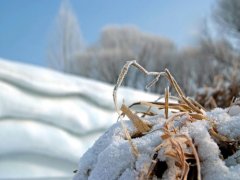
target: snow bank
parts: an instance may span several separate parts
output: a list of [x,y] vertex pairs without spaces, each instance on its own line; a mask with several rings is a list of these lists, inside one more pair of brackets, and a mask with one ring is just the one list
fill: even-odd
[[[129,143],[126,139],[120,123],[115,124],[103,135],[98,139],[95,143],[80,159],[78,171],[74,179],[77,180],[82,180],[87,179],[92,180],[99,179],[97,180],[114,179],[131,180],[138,179],[143,171],[149,168],[152,161],[152,157],[154,153],[153,149],[164,140],[160,136],[164,133],[161,129],[166,119],[161,115],[153,117],[147,120],[153,125],[152,130],[144,136],[132,139],[133,143],[137,148],[139,152],[139,156],[135,157],[131,151]],[[220,159],[220,150],[216,142],[210,136],[209,131],[210,123],[214,122],[220,135],[240,140],[240,111],[235,111],[232,115],[228,109],[222,109],[218,108],[206,114],[211,121],[199,120],[195,122],[188,124],[180,129],[180,132],[187,135],[193,139],[194,144],[197,148],[201,166],[201,175],[204,180],[240,180],[240,150],[225,160]],[[162,179],[175,179],[175,174],[173,173],[174,169],[169,168],[162,176]],[[131,135],[136,130],[131,121],[124,121],[124,122]],[[165,161],[166,159],[161,151],[158,155],[160,160]],[[171,163],[167,165],[171,167]],[[183,122],[184,118],[180,121]]]
[[[67,75],[43,68],[12,62],[0,59],[0,148],[0,178],[12,178],[19,177],[24,178],[43,177],[72,177],[72,171],[77,169],[77,163],[79,158],[108,127],[116,121],[117,115],[115,114],[112,97],[113,86],[88,79]],[[120,100],[124,97],[128,103],[137,101],[140,96],[142,100],[150,99],[154,100],[157,96],[125,88],[119,90]]]

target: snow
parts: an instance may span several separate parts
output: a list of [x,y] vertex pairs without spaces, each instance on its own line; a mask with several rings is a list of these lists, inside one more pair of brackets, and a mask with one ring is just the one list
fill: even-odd
[[217,126],[217,128],[220,134],[224,135],[233,139],[239,138],[240,134],[240,122],[239,118],[240,114],[240,110],[238,113],[236,111],[234,116],[233,117],[230,113],[229,115],[229,109],[225,109],[225,110],[217,108],[208,114],[212,117]]
[[[84,78],[77,77],[60,73],[46,69],[23,64],[15,63],[0,59],[0,166],[0,178],[4,179],[19,178],[38,178],[73,179],[73,170],[78,169],[78,173],[74,176],[74,180],[116,179],[127,180],[135,179],[150,166],[153,150],[156,146],[163,142],[161,128],[165,121],[164,116],[160,115],[155,117],[147,118],[153,126],[151,131],[144,136],[132,139],[139,152],[139,156],[135,157],[132,153],[128,142],[125,138],[123,130],[119,122],[116,122],[117,116],[114,109],[112,97],[113,86]],[[209,133],[210,122],[215,122],[218,133],[233,139],[240,139],[240,107],[236,105],[226,109],[217,108],[206,113],[211,121],[197,121],[180,128],[181,133],[189,135],[193,139],[198,152],[201,164],[202,179],[211,180],[231,179],[236,180],[240,179],[240,150],[223,161],[219,156],[220,152],[217,144],[211,137]],[[141,100],[154,101],[157,96],[126,88],[121,88],[118,93],[119,105],[124,97],[126,105]],[[169,168],[163,175],[163,179],[173,179],[173,168]],[[131,134],[135,129],[128,119],[125,124]],[[158,156],[162,161],[166,160],[161,149]],[[178,123],[185,122],[184,116]],[[167,161],[168,166],[173,162]]]
[[[119,122],[114,124],[104,135],[100,137],[88,151],[80,158],[78,171],[73,180],[82,180],[86,179],[93,180],[97,179],[101,180],[108,179],[119,179],[126,180],[137,179],[143,171],[149,167],[153,153],[153,149],[162,142],[161,136],[163,132],[160,128],[163,126],[164,118],[161,116],[152,117],[148,119],[151,123],[153,125],[151,133],[148,133],[144,136],[132,139],[133,143],[137,148],[139,152],[139,156],[135,157],[131,152],[130,146],[127,140],[124,139],[123,130]],[[233,138],[238,139],[240,138],[240,113],[229,114],[229,109],[223,109],[217,108],[211,111],[206,114],[212,120],[208,121],[203,120],[194,122],[182,127],[180,133],[189,135],[192,139],[197,149],[200,160],[201,168],[201,175],[204,180],[240,180],[240,151],[237,152],[224,161],[220,157],[220,151],[218,145],[211,137],[208,131],[210,127],[210,122],[215,122],[217,126],[217,131],[222,135]],[[175,179],[172,167],[163,173],[163,179]],[[124,122],[131,135],[134,130],[132,123],[128,120]],[[160,160],[165,161],[166,159],[160,149],[158,156]],[[171,167],[172,160],[166,163]],[[183,117],[180,121],[184,121]]]
[[240,113],[240,106],[236,105],[231,106],[228,110],[228,113],[232,116],[236,115]]
[[[77,169],[77,164],[79,158],[109,126],[116,122],[117,116],[114,109],[112,97],[113,86],[111,85],[87,79],[64,74],[51,70],[47,69],[0,59],[0,148],[0,178],[22,178],[67,177],[73,177],[73,170]],[[155,100],[157,96],[126,88],[119,89],[119,99],[124,98],[127,104],[138,101],[140,96],[142,100]]]

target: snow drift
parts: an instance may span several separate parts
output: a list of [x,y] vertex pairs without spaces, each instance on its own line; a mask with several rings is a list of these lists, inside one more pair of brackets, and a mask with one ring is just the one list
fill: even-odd
[[[112,94],[113,86],[95,81],[64,74],[42,68],[8,61],[0,58],[0,148],[0,178],[34,178],[65,177],[69,179],[73,176],[73,170],[77,169],[77,163],[79,158],[108,127],[116,121],[117,116],[115,113],[112,98]],[[127,104],[137,100],[139,96],[144,99],[155,99],[156,96],[125,88],[120,89],[120,97],[125,97]]]
[[[129,144],[124,135],[124,131],[119,123],[114,124],[109,130],[96,141],[92,148],[91,148],[84,154],[80,160],[78,173],[75,177],[75,180],[82,180],[86,179],[93,180],[97,179],[101,180],[110,179],[135,180],[140,178],[141,174],[150,167],[152,161],[153,149],[164,140],[160,137],[163,135],[163,131],[158,129],[163,128],[165,120],[166,120],[163,115],[148,119],[152,125],[152,131],[141,137],[132,139],[133,143],[138,149],[139,153],[139,157],[134,157]],[[209,123],[206,121],[197,121],[188,125],[181,130],[183,134],[187,134],[194,140],[195,144],[198,148],[198,151],[201,164],[202,178],[208,180],[240,180],[240,149],[233,155],[224,160],[220,159],[220,151],[218,145],[211,137],[208,131],[209,129]],[[207,114],[207,117],[214,118],[217,125],[217,130],[223,135],[233,138],[240,138],[240,110],[237,115],[232,116],[229,114],[227,109],[215,109]],[[174,169],[170,169],[161,174],[162,179],[175,179]],[[135,128],[129,120],[125,122],[130,134],[134,132]],[[167,159],[163,156],[163,150],[158,155],[161,160],[164,161]],[[181,118],[181,122],[184,122],[185,118]]]

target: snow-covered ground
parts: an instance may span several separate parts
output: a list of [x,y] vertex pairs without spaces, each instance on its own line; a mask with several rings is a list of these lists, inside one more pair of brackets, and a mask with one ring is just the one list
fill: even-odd
[[[139,156],[135,157],[131,150],[131,147],[128,141],[125,137],[123,129],[119,122],[115,124],[102,136],[95,143],[82,157],[80,160],[78,171],[74,179],[77,180],[103,180],[110,179],[131,180],[140,179],[142,173],[146,170],[150,169],[155,148],[165,140],[162,138],[163,132],[163,126],[166,121],[164,115],[160,115],[153,117],[147,120],[152,124],[152,130],[143,136],[132,139],[132,142],[138,150]],[[223,161],[220,156],[220,151],[218,146],[211,136],[208,131],[212,122],[213,121],[199,120],[185,125],[180,128],[180,133],[188,136],[192,138],[197,149],[201,167],[201,176],[203,180],[240,180],[240,149]],[[230,110],[217,108],[212,111],[207,113],[208,118],[214,121],[218,132],[222,135],[231,139],[240,140],[240,107],[235,108]],[[167,162],[168,169],[164,170],[162,175],[162,179],[176,179],[176,174],[179,170],[172,159],[165,156],[166,151],[172,152],[173,156],[174,154],[169,145],[165,150],[163,145],[156,156],[163,162]],[[130,121],[123,121],[131,135],[136,129]],[[179,118],[177,124],[185,124],[187,117]],[[176,147],[177,141],[174,141]]]
[[[50,70],[0,59],[0,179],[15,178],[48,178],[50,177],[71,179],[73,175],[72,171],[78,168],[77,164],[80,157],[109,126],[116,122],[117,116],[114,110],[112,96],[113,86],[88,79],[67,75]],[[125,88],[119,89],[119,99],[125,98],[127,104],[140,100],[155,100],[157,96]]]

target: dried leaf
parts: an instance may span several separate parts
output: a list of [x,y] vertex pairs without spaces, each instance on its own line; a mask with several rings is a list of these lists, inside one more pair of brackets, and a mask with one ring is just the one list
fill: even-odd
[[140,117],[139,117],[130,110],[127,106],[123,104],[121,108],[122,112],[127,115],[128,118],[132,121],[134,125],[140,133],[143,133],[147,132],[151,129],[149,124],[148,124],[142,120],[141,119]]

